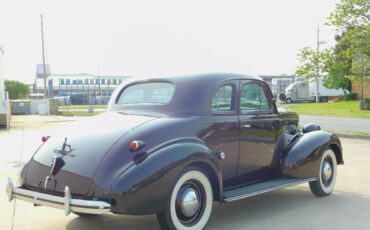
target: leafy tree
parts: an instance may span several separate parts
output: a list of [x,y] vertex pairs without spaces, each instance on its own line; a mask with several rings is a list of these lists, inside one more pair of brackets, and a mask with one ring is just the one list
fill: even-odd
[[6,91],[8,91],[10,100],[11,99],[19,99],[24,98],[30,93],[29,88],[27,85],[18,81],[10,80],[5,80],[5,83],[4,81]]
[[317,74],[317,69],[319,70],[319,74],[321,74],[325,73],[327,69],[325,64],[329,54],[330,54],[330,50],[326,49],[322,51],[319,51],[318,53],[311,48],[309,47],[303,47],[305,48],[301,49],[297,55],[300,63],[295,72],[298,76],[302,76],[307,78],[311,78],[316,76]]
[[[295,72],[299,76],[303,76],[309,78],[315,77],[319,75],[326,74],[330,71],[329,65],[333,64],[332,63],[333,57],[333,49],[326,49],[318,52],[309,47],[305,47],[301,49],[297,56],[300,63]],[[341,80],[342,84],[338,84],[338,82],[333,78],[328,80],[324,83],[326,87],[333,88],[348,88],[348,83]],[[315,101],[318,102],[318,97]]]
[[328,74],[328,78],[325,82],[325,86],[329,88],[334,88],[338,89],[339,88],[346,89],[351,91],[351,79],[347,77],[350,73],[351,63],[352,63],[351,59],[346,56],[342,49],[346,49],[347,45],[340,40],[340,37],[336,36],[337,43],[333,49],[329,49],[325,60],[325,70]]
[[[345,78],[360,82],[362,87],[369,82],[370,64],[370,4],[368,0],[343,0],[337,4],[335,9],[328,18],[328,25],[331,25],[335,27],[337,33],[336,40],[337,43],[334,49],[332,60],[328,62],[329,76],[333,82],[337,79],[343,79]],[[361,109],[364,109],[364,99],[362,94],[361,97]]]
[[369,25],[370,17],[370,4],[368,0],[343,0],[337,4],[335,9],[328,18],[329,21],[328,24],[334,26],[338,32],[347,32],[349,28],[356,28],[361,27],[365,25]]

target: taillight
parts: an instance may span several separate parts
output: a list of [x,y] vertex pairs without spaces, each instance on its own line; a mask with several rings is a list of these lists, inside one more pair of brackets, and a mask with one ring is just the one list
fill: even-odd
[[141,141],[134,140],[134,142],[133,140],[130,144],[130,151],[136,151],[140,149],[145,146],[145,143]]
[[42,136],[41,140],[43,141],[41,142],[46,142],[49,138],[49,136]]

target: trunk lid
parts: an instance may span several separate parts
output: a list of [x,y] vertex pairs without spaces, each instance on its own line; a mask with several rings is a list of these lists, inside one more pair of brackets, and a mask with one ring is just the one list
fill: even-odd
[[[68,127],[61,129],[58,133],[47,140],[35,154],[29,163],[25,180],[26,185],[42,190],[46,190],[52,192],[63,192],[65,187],[68,186],[72,194],[85,195],[88,193],[91,187],[96,169],[106,153],[120,138],[135,128],[142,124],[157,118],[155,117],[147,116],[127,115],[116,112],[112,112],[86,119],[85,121],[76,122]],[[57,163],[62,168],[56,173],[51,173],[51,165],[57,155],[60,159]]]

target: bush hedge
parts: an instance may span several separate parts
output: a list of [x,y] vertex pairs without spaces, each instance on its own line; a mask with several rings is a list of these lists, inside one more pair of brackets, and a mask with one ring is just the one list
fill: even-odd
[[352,101],[357,99],[357,93],[347,93],[349,94],[345,94],[343,97],[343,100],[346,101]]
[[364,109],[366,110],[370,110],[370,98],[365,98],[365,102]]

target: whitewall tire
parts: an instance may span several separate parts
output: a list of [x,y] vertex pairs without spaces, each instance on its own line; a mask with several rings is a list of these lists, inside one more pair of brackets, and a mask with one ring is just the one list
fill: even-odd
[[189,168],[180,176],[174,186],[165,208],[165,211],[157,215],[159,223],[163,229],[169,229],[199,230],[205,228],[206,224],[207,224],[211,214],[213,205],[213,194],[212,187],[206,173],[197,168]]
[[323,197],[329,195],[330,195],[334,188],[336,180],[337,174],[337,163],[335,155],[332,149],[328,148],[323,154],[320,163],[319,180],[310,182],[309,185],[312,193],[317,196],[319,197]]

